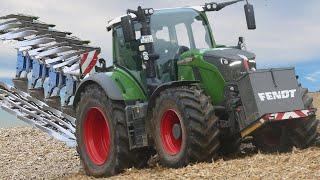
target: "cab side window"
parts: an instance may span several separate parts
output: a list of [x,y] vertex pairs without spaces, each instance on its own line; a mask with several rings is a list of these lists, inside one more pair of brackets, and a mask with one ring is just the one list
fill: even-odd
[[177,24],[175,27],[178,37],[177,36],[179,46],[184,46],[189,48],[191,47],[190,45],[190,41],[187,28],[185,24],[183,23],[179,23],[181,24]]
[[124,37],[123,32],[121,27],[115,27],[113,33],[113,37],[114,45],[113,43],[114,55],[114,63],[119,65],[125,67],[130,70],[137,70],[138,68],[137,64],[137,60],[134,58],[137,57],[135,51],[134,52],[131,48],[131,44],[124,41]]
[[207,25],[203,25],[203,22],[201,21],[197,21],[196,19],[191,25],[192,30],[193,32],[193,36],[195,36],[197,37],[194,37],[195,45],[197,49],[203,49],[210,48],[211,41],[208,33],[206,29],[205,29]]

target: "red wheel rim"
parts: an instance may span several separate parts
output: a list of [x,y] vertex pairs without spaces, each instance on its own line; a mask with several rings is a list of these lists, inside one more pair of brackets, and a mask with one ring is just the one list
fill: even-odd
[[175,155],[179,153],[181,149],[182,140],[182,136],[181,134],[179,138],[175,138],[173,134],[173,128],[175,124],[178,124],[180,127],[181,129],[181,123],[180,119],[175,111],[171,109],[165,111],[162,116],[160,128],[161,138],[162,144],[166,153],[170,154],[171,155]]
[[93,107],[88,110],[85,121],[84,126],[84,137],[85,147],[88,155],[92,162],[97,165],[101,165],[105,163],[107,161],[110,149],[110,131],[109,127],[108,120],[104,114],[103,111],[96,107]]

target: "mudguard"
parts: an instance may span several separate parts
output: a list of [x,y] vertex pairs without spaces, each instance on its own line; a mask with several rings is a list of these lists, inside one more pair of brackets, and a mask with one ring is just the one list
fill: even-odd
[[158,96],[159,96],[162,91],[168,88],[180,86],[185,86],[193,84],[199,83],[199,81],[194,80],[192,81],[174,81],[166,83],[163,84],[156,88],[156,89],[152,94],[150,97],[149,102],[148,109],[149,111],[151,107],[154,107],[155,101]]
[[100,86],[104,91],[109,98],[113,100],[124,100],[120,90],[116,84],[113,79],[104,73],[95,73],[86,78],[82,80],[78,87],[76,91],[73,105],[75,106],[80,99],[81,93],[87,85],[92,84],[96,84]]

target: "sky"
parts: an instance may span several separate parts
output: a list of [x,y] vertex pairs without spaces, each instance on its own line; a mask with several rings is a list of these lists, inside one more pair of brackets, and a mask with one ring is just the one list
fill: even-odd
[[[320,90],[320,50],[320,25],[319,21],[320,11],[320,0],[299,1],[295,0],[248,0],[255,6],[255,10],[257,25],[256,31],[247,31],[242,2],[218,12],[208,12],[209,20],[213,29],[215,38],[218,44],[236,45],[239,36],[244,36],[248,49],[257,55],[257,63],[260,68],[281,67],[295,67],[303,86],[307,87],[312,91]],[[119,0],[115,1],[87,0],[68,1],[64,0],[0,0],[0,16],[15,13],[20,13],[39,16],[41,21],[48,23],[57,24],[56,29],[60,30],[73,32],[73,34],[86,40],[91,40],[92,45],[98,46],[102,48],[102,57],[111,62],[112,60],[112,52],[111,33],[106,31],[106,25],[109,20],[125,13],[127,8],[134,9],[139,5],[144,7],[160,8],[203,5],[206,2],[212,1],[190,0],[147,0],[143,1],[133,0]],[[0,43],[0,80],[4,80],[8,81],[15,74],[16,50],[9,44]],[[218,0],[215,2],[222,2]]]

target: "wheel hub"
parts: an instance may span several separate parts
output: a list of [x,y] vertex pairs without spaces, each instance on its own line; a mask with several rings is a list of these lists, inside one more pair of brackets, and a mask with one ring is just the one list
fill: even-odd
[[180,124],[176,123],[173,125],[172,132],[173,136],[177,141],[181,136],[181,128]]

